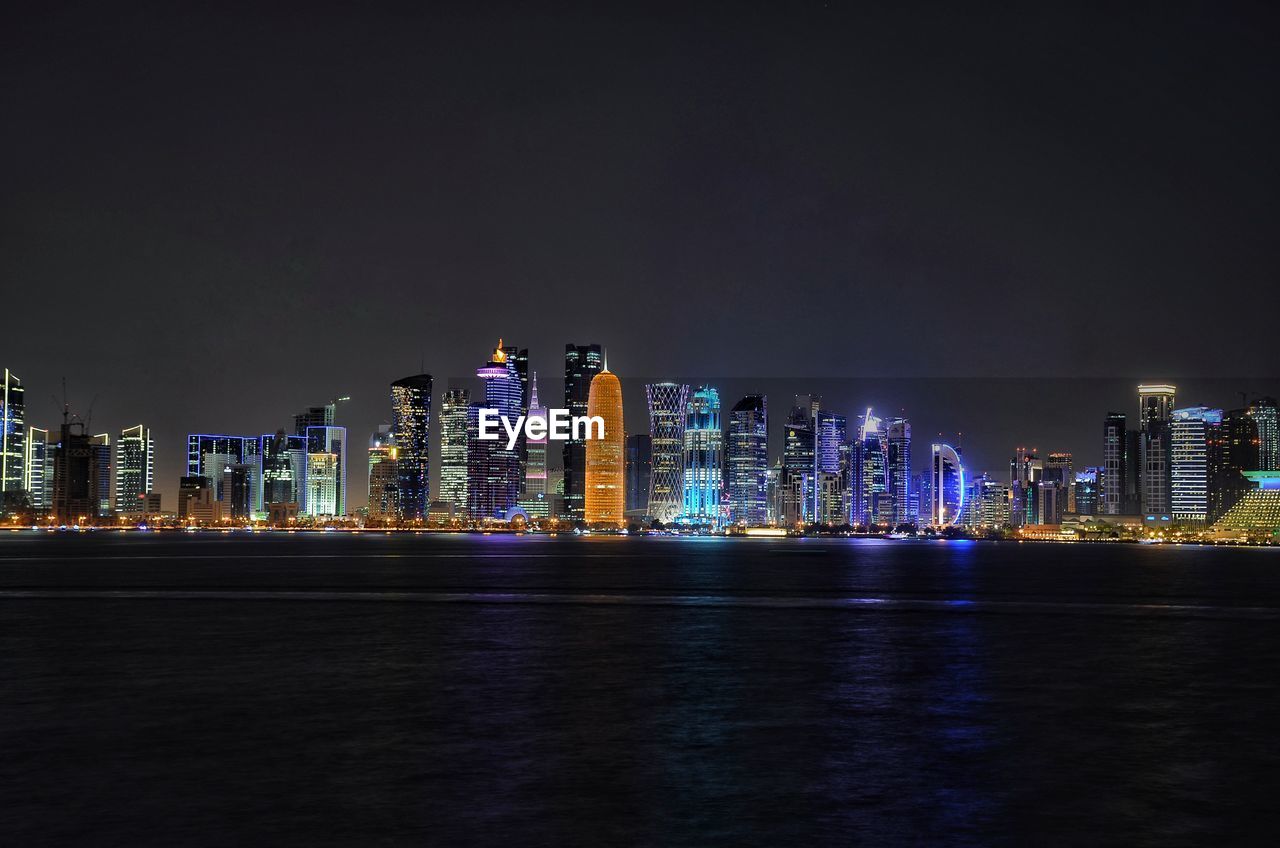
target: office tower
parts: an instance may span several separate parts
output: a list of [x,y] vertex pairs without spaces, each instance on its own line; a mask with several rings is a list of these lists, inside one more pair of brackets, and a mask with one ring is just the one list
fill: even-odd
[[908,419],[899,417],[890,419],[884,424],[887,447],[886,464],[886,493],[892,500],[894,526],[915,523],[917,512],[910,503],[910,489],[912,471],[910,447],[911,441],[911,428]]
[[1207,431],[1209,492],[1208,523],[1214,523],[1227,513],[1253,487],[1244,473],[1259,469],[1259,443],[1256,419],[1245,409],[1236,409],[1224,413],[1219,423],[1210,423]]
[[[565,350],[565,398],[564,406],[572,417],[586,416],[591,382],[602,369],[603,359],[601,348],[599,344],[579,345],[567,344]],[[572,520],[583,519],[585,480],[585,440],[570,437],[563,445],[563,470],[565,486],[565,509]]]
[[688,402],[689,386],[682,384],[666,382],[645,385],[651,442],[651,471],[648,504],[649,514],[656,520],[665,524],[675,521],[683,511],[683,476],[685,411]]
[[[519,502],[531,518],[547,518],[551,516],[547,485],[548,471],[548,448],[549,440],[546,434],[538,437],[525,439],[523,486],[522,494]],[[546,422],[548,418],[548,411],[540,405],[537,388],[537,375],[534,371],[530,383],[530,391],[527,418],[530,422],[536,420]]]
[[470,392],[465,389],[451,389],[443,394],[440,418],[441,444],[440,499],[452,505],[455,517],[460,517],[468,513],[468,410],[470,406]]
[[1209,441],[1210,429],[1220,427],[1222,423],[1222,411],[1199,406],[1172,410],[1169,426],[1169,462],[1170,468],[1171,512],[1172,520],[1191,528],[1203,528],[1207,522],[1209,509]]
[[482,409],[493,410],[499,419],[498,428],[499,438],[488,440],[478,439],[478,410],[477,415],[477,437],[469,443],[469,465],[474,465],[478,474],[469,477],[468,484],[471,503],[476,510],[471,516],[476,519],[507,519],[509,511],[517,507],[522,484],[517,446],[508,449],[504,430],[499,420],[506,418],[513,426],[521,414],[523,386],[513,363],[499,344],[486,364],[477,370],[476,375],[484,381],[485,401]]
[[0,386],[0,501],[5,493],[17,493],[23,490],[25,483],[24,465],[26,452],[25,399],[24,388],[20,379],[6,368]]
[[807,525],[816,521],[817,477],[817,443],[815,406],[811,395],[797,396],[783,428],[782,471],[779,482],[782,511],[780,522],[787,526]]
[[1169,517],[1171,510],[1171,492],[1169,426],[1175,398],[1175,386],[1161,385],[1139,385],[1140,461],[1140,476],[1141,508],[1144,515]]
[[383,523],[396,520],[401,514],[399,500],[402,490],[402,477],[398,466],[399,452],[392,424],[381,424],[371,436],[368,449],[368,499],[367,516],[371,523]]
[[[291,504],[295,506],[297,512],[306,513],[305,494],[305,480],[307,465],[307,444],[305,435],[288,434],[282,429],[273,435],[263,435],[259,442],[263,475],[262,492],[264,504],[281,506]],[[294,510],[277,510],[286,515],[291,514]]]
[[1131,450],[1133,444],[1132,431],[1128,430],[1126,416],[1118,412],[1109,412],[1104,421],[1104,438],[1103,461],[1099,483],[1100,489],[1100,514],[1111,515],[1122,515],[1135,514],[1139,506],[1132,498],[1138,486],[1133,482],[1137,472],[1136,465],[1138,458]]
[[828,410],[818,409],[814,411],[815,451],[815,504],[814,519],[817,523],[829,526],[847,523],[848,511],[845,507],[845,491],[848,474],[849,459],[846,417]]
[[965,484],[963,469],[958,451],[949,445],[934,443],[932,447],[930,470],[930,508],[931,524],[936,527],[944,527],[954,524],[958,519],[963,506],[964,488]]
[[115,480],[115,506],[117,513],[124,514],[141,515],[145,513],[145,495],[154,488],[154,448],[150,430],[141,424],[122,430],[116,445]]
[[348,398],[341,398],[324,405],[310,407],[302,412],[295,414],[294,419],[294,435],[306,436],[307,430],[311,427],[334,426],[336,417],[336,403]]
[[1280,422],[1278,418],[1277,402],[1275,398],[1263,397],[1255,400],[1248,405],[1247,414],[1256,424],[1259,456],[1257,470],[1268,471],[1280,470]]
[[1100,505],[1099,500],[1100,494],[1099,481],[1101,477],[1101,469],[1097,467],[1089,467],[1075,473],[1073,486],[1074,494],[1074,510],[1077,515],[1084,516],[1091,516],[1099,514]]
[[718,527],[722,523],[721,502],[723,483],[723,435],[721,427],[721,410],[718,390],[703,385],[691,395],[686,409],[684,433],[684,483],[683,509],[680,522],[688,525]]
[[187,476],[202,476],[209,480],[215,500],[222,501],[223,468],[230,464],[255,464],[259,462],[261,443],[257,437],[219,434],[190,434],[187,440]]
[[177,510],[177,516],[179,520],[191,525],[203,524],[210,525],[219,523],[222,516],[221,505],[214,496],[214,489],[208,478],[201,476],[189,476],[180,477]]
[[27,426],[26,431],[26,446],[24,462],[24,487],[28,493],[33,510],[39,514],[47,513],[52,505],[53,457],[50,448],[48,430]]
[[96,454],[95,461],[95,466],[97,477],[96,490],[97,494],[96,511],[96,517],[103,518],[110,516],[113,511],[113,505],[111,488],[112,480],[112,456],[110,438],[109,434],[104,433],[93,436],[90,440],[91,449]]
[[249,522],[255,519],[256,480],[258,468],[256,464],[235,463],[224,467],[222,488],[223,498],[221,503],[223,516],[237,522]]
[[626,510],[628,517],[642,518],[648,515],[648,500],[651,477],[652,460],[651,437],[645,433],[628,436],[626,442]]
[[994,528],[1000,528],[1007,527],[1010,523],[1010,493],[1008,485],[983,475],[980,498],[981,502],[976,512],[980,526]]
[[[515,345],[504,345],[500,339],[499,345],[507,356],[507,360],[519,379],[521,388],[521,397],[518,411],[519,415],[527,415],[531,400],[531,394],[529,364],[529,350]],[[518,437],[517,444],[518,465],[521,482],[521,490],[523,493],[523,484],[527,471],[527,438],[522,428]]]
[[1064,502],[1065,512],[1075,513],[1073,455],[1069,452],[1049,452],[1045,466],[1046,472],[1055,471],[1054,478],[1058,483],[1064,496]]
[[861,421],[853,448],[853,496],[851,500],[851,524],[864,526],[895,524],[895,506],[888,492],[888,471],[887,440],[882,420],[872,414],[872,409],[868,408]]
[[624,527],[626,523],[625,439],[622,392],[620,382],[616,375],[609,371],[606,366],[592,380],[589,391],[587,416],[603,420],[603,434],[591,430],[585,445],[585,462],[584,521],[591,526]]
[[932,469],[913,475],[913,486],[916,491],[918,510],[918,523],[922,525],[932,525],[931,511],[932,507]]
[[1011,521],[1013,526],[1042,523],[1039,511],[1041,500],[1038,494],[1038,486],[1042,479],[1044,470],[1043,463],[1033,451],[1019,446],[1010,465]]
[[306,434],[307,449],[306,488],[306,514],[316,517],[344,517],[347,511],[346,488],[347,478],[346,471],[347,467],[345,446],[347,441],[346,428],[338,426],[308,426]]
[[52,511],[55,519],[59,524],[76,525],[90,523],[98,514],[103,497],[109,497],[103,490],[103,476],[100,466],[102,458],[101,446],[94,444],[94,437],[87,435],[82,420],[64,415],[64,422],[61,428],[59,441],[53,450],[53,498]]
[[780,459],[768,468],[766,479],[766,494],[767,524],[774,527],[780,522],[782,513],[782,493],[780,482],[782,475],[782,465]]
[[769,469],[768,456],[768,422],[766,397],[762,395],[746,395],[730,411],[728,424],[727,463],[728,472],[727,489],[729,518],[733,523],[748,526],[764,526],[769,523],[768,488]]
[[392,421],[390,434],[397,452],[396,467],[398,476],[396,501],[399,515],[406,521],[425,521],[429,502],[429,430],[433,382],[430,374],[419,374],[391,382]]

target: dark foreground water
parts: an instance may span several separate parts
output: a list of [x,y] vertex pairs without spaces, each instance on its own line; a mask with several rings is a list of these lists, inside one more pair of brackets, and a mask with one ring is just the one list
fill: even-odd
[[1273,843],[1280,830],[1280,550],[802,540],[144,535],[41,536],[5,533],[0,545],[0,845],[434,844],[438,845],[1181,844]]

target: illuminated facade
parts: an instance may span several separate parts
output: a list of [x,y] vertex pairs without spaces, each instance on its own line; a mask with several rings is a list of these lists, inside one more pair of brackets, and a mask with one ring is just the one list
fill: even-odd
[[25,483],[24,467],[26,452],[25,399],[24,388],[20,379],[6,368],[3,374],[3,381],[0,385],[0,494],[23,490]]
[[273,435],[265,434],[260,438],[262,473],[262,490],[264,510],[272,504],[278,505],[291,504],[297,505],[298,511],[305,513],[305,481],[307,465],[306,437],[287,433],[282,429]]
[[1187,526],[1202,527],[1208,521],[1209,505],[1209,436],[1211,428],[1222,426],[1222,411],[1201,406],[1172,410],[1170,424],[1170,441],[1171,514],[1173,520]]
[[762,395],[746,395],[729,412],[727,455],[727,491],[729,520],[736,524],[752,527],[764,526],[769,523],[768,494],[768,422],[766,397]]
[[1216,522],[1253,487],[1245,476],[1247,472],[1260,469],[1259,441],[1255,419],[1244,408],[1224,412],[1220,422],[1210,424],[1207,430],[1209,493],[1208,522]]
[[591,526],[624,527],[626,522],[625,455],[625,438],[621,381],[606,367],[592,379],[589,390],[587,416],[603,418],[604,426],[603,438],[589,438],[585,444],[585,468],[584,521]]
[[810,524],[816,520],[817,494],[817,445],[816,418],[821,401],[809,395],[797,396],[783,428],[782,466],[779,481],[780,523],[790,527]]
[[957,522],[963,509],[965,484],[963,469],[958,451],[950,445],[935,443],[932,447],[930,470],[930,523],[936,527],[947,527]]
[[125,515],[140,515],[145,513],[145,495],[154,489],[154,446],[149,428],[138,425],[122,431],[116,444],[115,459],[115,512]]
[[[520,477],[519,445],[509,450],[505,439],[482,440],[478,438],[478,417],[476,438],[468,440],[468,497],[472,519],[504,519],[510,509],[517,506],[523,482]],[[515,422],[522,413],[523,386],[514,362],[509,359],[500,340],[490,360],[475,373],[484,382],[485,402],[482,408],[496,410],[497,415]]]
[[1244,472],[1250,487],[1243,495],[1214,525],[1214,529],[1238,530],[1245,531],[1252,537],[1274,541],[1280,534],[1280,470],[1258,470]]
[[1258,445],[1258,470],[1271,471],[1280,470],[1280,421],[1278,417],[1277,402],[1275,398],[1265,397],[1257,399],[1250,403],[1247,409],[1247,415],[1254,421],[1257,433]]
[[645,385],[651,442],[651,468],[648,512],[654,519],[665,524],[675,521],[683,511],[685,410],[688,401],[689,385],[665,382]]
[[717,527],[722,523],[721,499],[723,484],[723,435],[721,427],[721,410],[718,390],[704,385],[693,393],[686,408],[684,435],[684,464],[683,509],[679,521],[687,525]]
[[887,440],[883,427],[882,419],[872,414],[872,409],[868,408],[863,416],[853,448],[851,469],[852,483],[850,524],[866,526],[894,524],[895,507],[889,493]]
[[307,444],[306,512],[313,517],[344,517],[347,510],[346,487],[347,479],[346,428],[335,426],[312,426],[307,428],[306,438]]
[[27,427],[24,467],[25,488],[29,495],[32,506],[37,513],[45,513],[52,507],[53,462],[48,430],[34,427]]
[[1170,422],[1175,399],[1175,386],[1161,385],[1139,385],[1140,458],[1141,508],[1143,513],[1155,516],[1170,516],[1172,508],[1170,445]]
[[[565,383],[564,407],[574,417],[586,415],[591,382],[603,367],[603,354],[599,344],[579,345],[567,344],[565,350]],[[582,520],[584,513],[585,468],[586,445],[584,439],[572,438],[564,441],[562,451],[564,491],[564,510],[571,520]]]
[[[419,374],[391,382],[392,420],[389,439],[394,445],[397,456],[395,462],[397,477],[396,510],[405,521],[425,521],[430,498],[429,483],[429,441],[433,379],[430,374]],[[373,510],[373,500],[371,496],[369,510]],[[380,502],[385,501],[385,496],[379,495]]]
[[441,448],[439,499],[452,505],[454,516],[465,516],[468,511],[468,409],[470,405],[470,392],[465,389],[451,389],[443,394],[440,414]]
[[1136,515],[1140,508],[1138,475],[1137,471],[1139,460],[1139,432],[1127,429],[1127,418],[1123,413],[1109,412],[1104,421],[1103,464],[1100,469],[1099,488],[1099,514],[1110,515]]
[[[548,437],[544,435],[537,438],[529,438],[525,439],[523,488],[520,504],[532,518],[547,518],[550,514],[550,502],[547,489],[548,473]],[[546,421],[548,417],[547,410],[540,405],[537,388],[537,375],[534,371],[530,385],[530,397],[527,415],[527,419]]]
[[917,518],[918,504],[913,508],[910,499],[912,469],[911,462],[911,427],[907,418],[891,418],[884,424],[887,451],[885,466],[886,482],[885,487],[887,495],[892,499],[893,525],[914,524]]
[[371,436],[368,449],[368,518],[376,523],[393,520],[400,516],[399,497],[401,490],[401,478],[398,467],[399,451],[392,425],[382,424]]
[[815,443],[815,478],[816,496],[814,519],[817,523],[829,526],[841,525],[847,522],[848,512],[846,504],[846,482],[848,478],[849,456],[846,417],[828,410],[820,409],[814,411]]

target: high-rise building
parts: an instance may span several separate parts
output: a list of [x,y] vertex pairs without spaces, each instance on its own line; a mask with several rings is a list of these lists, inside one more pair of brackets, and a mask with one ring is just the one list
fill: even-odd
[[887,451],[885,467],[886,473],[886,492],[892,500],[894,525],[915,524],[917,510],[912,508],[910,501],[910,487],[912,471],[910,446],[911,442],[911,427],[907,418],[890,418],[885,424]]
[[306,512],[313,517],[345,517],[347,510],[346,488],[347,478],[346,446],[347,440],[346,428],[337,426],[309,426],[307,430]]
[[727,463],[728,474],[727,489],[729,519],[736,524],[751,527],[769,524],[768,490],[768,428],[767,401],[765,395],[746,395],[730,411],[728,424]]
[[122,431],[116,444],[115,479],[115,509],[118,514],[145,515],[145,495],[154,489],[154,446],[149,428],[140,424]]
[[1210,429],[1222,426],[1222,411],[1199,406],[1172,410],[1169,428],[1169,454],[1171,489],[1171,519],[1187,527],[1200,528],[1206,525],[1209,512],[1209,445]]
[[817,523],[829,526],[847,524],[846,491],[849,456],[846,417],[828,410],[818,408],[814,413],[815,443],[815,475],[816,497],[814,519]]
[[[433,380],[430,374],[419,374],[391,382],[392,419],[390,435],[397,454],[396,462],[397,483],[396,506],[398,514],[407,521],[425,521],[430,498],[429,485],[429,439]],[[380,503],[386,496],[380,493]],[[373,509],[372,496],[369,509]]]
[[646,432],[628,436],[626,442],[626,511],[629,518],[642,518],[648,515],[648,500],[651,477],[652,459],[651,438]]
[[214,496],[214,489],[207,477],[201,476],[185,476],[180,478],[177,508],[177,518],[189,525],[206,525],[217,524],[221,519],[221,505]]
[[1264,397],[1253,400],[1247,407],[1247,414],[1255,423],[1258,442],[1258,470],[1267,471],[1280,470],[1280,420],[1278,416],[1277,402],[1275,398]]
[[465,389],[451,389],[443,394],[440,418],[441,442],[440,499],[452,505],[455,517],[466,515],[468,510],[468,411],[470,405],[470,392]]
[[1259,443],[1256,420],[1244,409],[1236,409],[1224,413],[1220,422],[1216,424],[1210,423],[1207,431],[1209,492],[1208,522],[1213,524],[1228,512],[1253,486],[1244,474],[1249,471],[1259,470]]
[[1138,431],[1128,430],[1126,415],[1118,412],[1109,412],[1104,421],[1103,465],[1101,466],[1099,483],[1100,499],[1099,514],[1110,515],[1136,515],[1140,507],[1138,496]]
[[305,437],[310,427],[334,426],[336,419],[336,406],[338,402],[347,400],[347,398],[341,398],[324,405],[310,407],[302,412],[295,414],[294,419],[294,434]]
[[[520,504],[531,518],[546,518],[551,515],[548,487],[548,436],[542,435],[535,438],[529,438],[525,440],[523,488]],[[537,373],[533,372],[530,384],[530,395],[527,418],[531,422],[536,420],[548,422],[548,411],[540,405],[537,388]],[[543,423],[544,431],[547,425]]]
[[399,451],[392,424],[381,424],[371,436],[368,449],[368,500],[367,515],[372,524],[396,520],[401,514],[399,499],[402,490],[402,478],[398,469]]
[[78,525],[92,522],[98,515],[102,500],[109,497],[109,492],[103,493],[103,475],[100,466],[103,453],[86,432],[82,420],[65,415],[58,443],[53,450],[54,460],[53,494],[52,513],[57,522],[67,525]]
[[586,440],[585,468],[584,521],[591,526],[623,527],[626,523],[625,435],[621,384],[617,376],[608,370],[607,365],[592,380],[589,391],[587,416],[604,420],[603,434],[589,433],[593,437]]
[[114,505],[112,498],[112,453],[109,433],[103,433],[92,436],[90,440],[91,449],[96,453],[95,466],[98,477],[96,488],[97,493],[96,514],[97,518],[105,518],[112,514]]
[[26,434],[26,450],[24,464],[24,487],[29,495],[32,508],[39,514],[47,513],[52,508],[53,460],[48,430],[28,426]]
[[[531,393],[529,363],[529,350],[515,345],[502,345],[500,339],[500,345],[507,357],[507,361],[519,379],[521,387],[521,397],[517,414],[527,416],[531,400]],[[522,428],[518,435],[516,449],[521,488],[520,497],[523,497],[523,488],[527,470],[527,438]]]
[[249,522],[255,518],[256,481],[258,469],[257,464],[229,464],[224,468],[222,490],[224,495],[222,505],[223,515],[237,522]]
[[294,512],[306,513],[305,495],[306,491],[305,481],[307,466],[307,441],[305,435],[288,434],[282,429],[273,435],[264,434],[259,441],[263,475],[262,490],[264,506],[294,504],[297,510],[284,509],[283,514]]
[[[506,438],[479,440],[477,431],[477,438],[469,443],[469,465],[474,466],[479,475],[469,477],[468,484],[473,519],[505,519],[509,511],[517,507],[522,485],[518,449],[508,449]],[[513,425],[520,415],[524,388],[514,363],[509,360],[500,340],[489,361],[475,372],[484,383],[485,397],[484,409],[493,410],[499,418],[506,417]]]
[[931,524],[936,527],[944,527],[952,525],[958,520],[963,507],[964,491],[965,486],[963,469],[958,451],[950,445],[935,443],[932,447],[930,470],[930,508]]
[[689,392],[688,385],[666,382],[646,385],[652,460],[648,501],[649,514],[656,520],[665,524],[675,521],[683,510],[683,478],[685,410]]
[[[599,344],[579,345],[567,344],[565,350],[565,407],[573,417],[586,416],[591,382],[603,368],[603,354]],[[563,443],[563,471],[565,487],[565,509],[572,520],[581,520],[584,514],[585,468],[586,445],[584,439],[570,438]]]
[[20,379],[6,368],[3,375],[3,382],[0,386],[0,501],[5,493],[23,491],[26,477],[24,467],[26,451],[25,398],[24,388]]
[[230,464],[252,464],[258,461],[262,444],[257,437],[219,434],[190,434],[187,440],[187,477],[201,476],[209,480],[214,499],[222,501],[223,469]]
[[1074,489],[1075,474],[1073,467],[1073,456],[1071,452],[1049,452],[1045,466],[1046,477],[1051,476],[1060,488],[1065,512],[1076,513]]
[[1091,516],[1099,514],[1100,505],[1099,500],[1100,495],[1099,480],[1102,476],[1100,467],[1088,467],[1076,473],[1073,486],[1074,496],[1074,510],[1077,515],[1084,516]]
[[851,500],[851,524],[865,526],[894,524],[895,508],[892,496],[888,491],[888,460],[887,441],[882,419],[872,414],[872,409],[868,408],[863,416],[853,448],[853,496]]
[[780,522],[789,527],[812,524],[816,519],[817,493],[817,429],[816,414],[821,407],[812,395],[797,396],[783,428],[782,465],[779,484],[782,513]]
[[691,395],[686,409],[684,433],[684,503],[680,522],[688,525],[718,527],[722,522],[721,498],[723,486],[723,433],[721,427],[721,409],[718,391],[710,386],[702,386]]
[[1171,495],[1170,436],[1169,427],[1175,399],[1175,386],[1161,384],[1157,385],[1139,385],[1138,390],[1139,396],[1141,504],[1142,512],[1147,515],[1169,517],[1172,508]]

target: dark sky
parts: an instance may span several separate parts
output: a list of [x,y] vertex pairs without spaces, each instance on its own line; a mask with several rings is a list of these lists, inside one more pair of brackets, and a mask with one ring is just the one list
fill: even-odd
[[[614,370],[631,378],[787,378],[799,390],[831,378],[1027,378],[1006,409],[938,408],[904,390],[908,414],[982,442],[984,423],[997,469],[1012,431],[1048,432],[1062,423],[1017,403],[1048,378],[1112,377],[1111,394],[1139,379],[1232,378],[1206,404],[1232,405],[1234,390],[1274,390],[1280,122],[1280,27],[1268,4],[952,4],[867,10],[846,3],[584,6],[419,3],[388,10],[343,6],[33,3],[0,25],[2,362],[27,383],[30,423],[55,425],[62,375],[77,409],[92,407],[95,431],[148,422],[156,432],[162,491],[174,491],[187,431],[270,432],[300,407],[345,393],[355,398],[341,416],[357,446],[386,414],[386,383],[426,366],[440,386],[475,369],[499,336],[531,348],[534,368],[555,378],[565,341],[606,343]],[[1091,451],[1102,412],[1130,398],[1095,398],[1086,379],[1055,383],[1089,426],[1061,436]],[[353,458],[352,504],[363,503],[360,454]],[[775,425],[790,400],[771,396]]]

